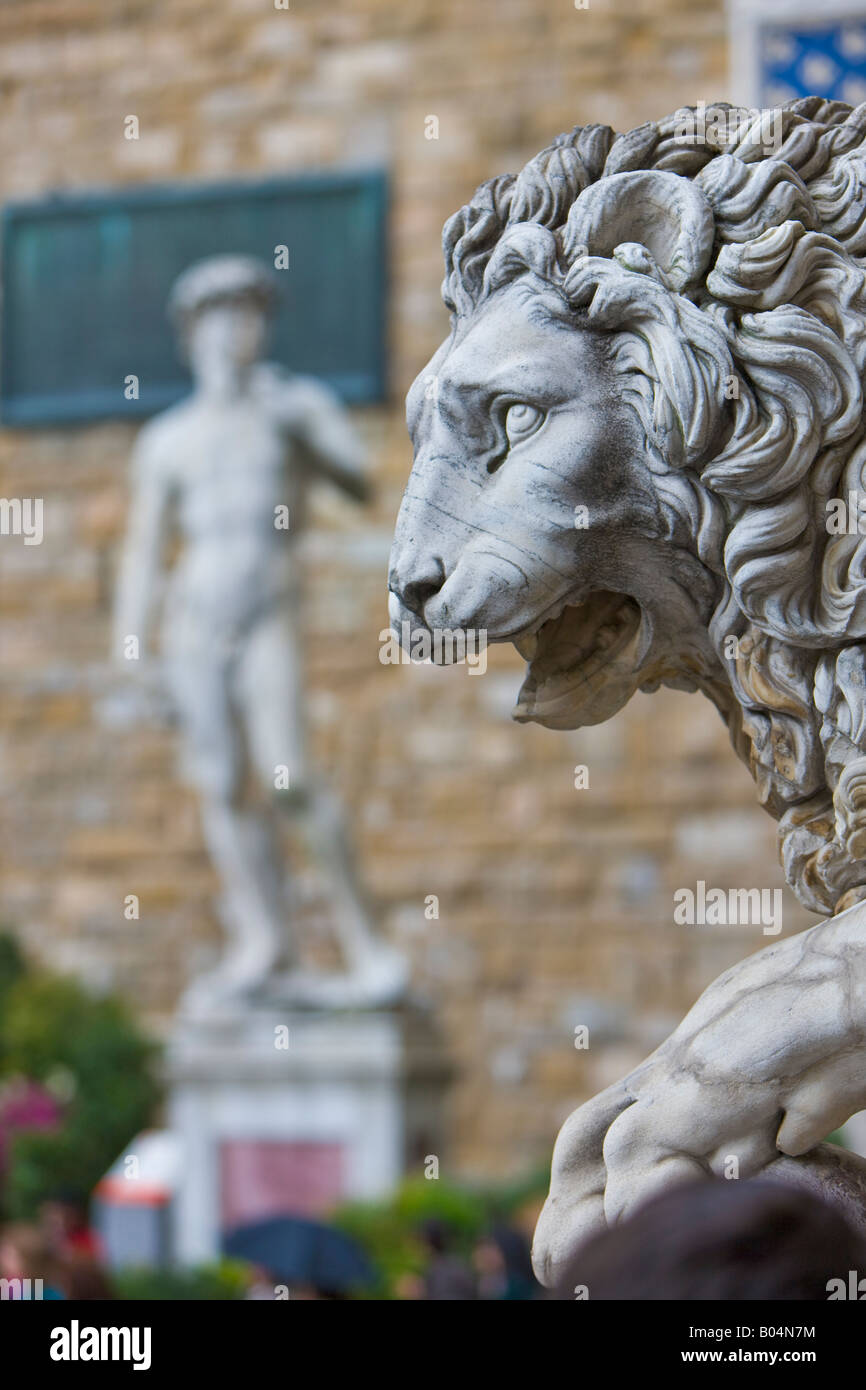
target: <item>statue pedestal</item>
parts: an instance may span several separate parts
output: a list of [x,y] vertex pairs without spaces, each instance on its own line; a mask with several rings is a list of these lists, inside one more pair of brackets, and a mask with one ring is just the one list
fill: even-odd
[[409,1168],[421,1175],[427,1154],[443,1155],[443,1097],[450,1070],[429,1018],[419,1010],[329,1013],[252,1006],[236,1017],[178,1023],[168,1048],[169,1126],[180,1142],[182,1174],[174,1203],[173,1256],[183,1265],[211,1259],[219,1253],[221,1233],[234,1226],[280,1214],[317,1215],[343,1200],[386,1196]]

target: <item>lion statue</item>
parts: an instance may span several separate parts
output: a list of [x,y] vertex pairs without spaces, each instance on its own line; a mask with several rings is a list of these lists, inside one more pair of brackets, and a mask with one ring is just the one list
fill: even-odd
[[[452,331],[408,393],[408,418],[416,455],[396,528],[390,578],[391,623],[396,631],[474,631],[515,645],[528,664],[514,717],[562,730],[606,721],[638,690],[700,690],[716,705],[778,828],[786,880],[804,905],[830,919],[761,951],[714,981],[671,1037],[629,1077],[576,1110],[560,1133],[534,1253],[537,1274],[548,1285],[566,1277],[582,1240],[675,1179],[723,1171],[733,1155],[744,1178],[810,1153],[804,1172],[834,1164],[820,1140],[866,1103],[866,975],[860,943],[866,923],[866,440],[863,380],[866,367],[866,109],[811,97],[762,114],[718,104],[700,126],[691,107],[621,135],[596,124],[559,136],[519,173],[490,180],[444,227],[445,297]],[[824,1185],[837,1191],[843,1178],[833,1169]],[[862,1167],[851,1180],[866,1199]]]

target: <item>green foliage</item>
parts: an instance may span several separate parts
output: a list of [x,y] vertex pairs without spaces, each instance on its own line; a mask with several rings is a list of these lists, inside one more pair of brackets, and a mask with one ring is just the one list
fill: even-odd
[[0,1014],[2,1012],[8,992],[25,972],[25,965],[21,951],[15,938],[8,934],[0,933]]
[[334,1224],[356,1239],[370,1257],[379,1275],[379,1283],[368,1292],[371,1297],[392,1297],[402,1276],[421,1274],[426,1264],[426,1253],[418,1235],[419,1228],[427,1219],[441,1219],[453,1233],[456,1249],[469,1250],[473,1238],[484,1226],[485,1206],[467,1191],[452,1187],[440,1180],[430,1181],[422,1179],[406,1181],[390,1200],[379,1202],[357,1202],[344,1205],[333,1217]]
[[112,1273],[112,1284],[119,1298],[128,1300],[217,1301],[237,1300],[243,1298],[249,1283],[249,1268],[242,1262],[224,1259],[218,1262],[187,1270],[131,1269]]
[[419,1178],[406,1180],[397,1191],[393,1204],[397,1219],[410,1228],[416,1228],[427,1220],[438,1219],[445,1223],[453,1233],[458,1244],[471,1243],[481,1232],[487,1216],[487,1203],[483,1194],[465,1188],[452,1186],[442,1179],[429,1180]]
[[528,1203],[542,1201],[546,1198],[550,1183],[550,1162],[546,1158],[544,1162],[520,1176],[484,1190],[483,1195],[489,1218],[493,1220],[507,1220],[514,1212],[518,1211]]
[[823,1142],[844,1148],[848,1147],[845,1137],[841,1130],[835,1130],[826,1136]]
[[24,970],[7,937],[0,936],[0,1081],[23,1076],[55,1091],[65,1102],[64,1122],[58,1132],[23,1132],[14,1137],[2,1201],[5,1214],[16,1219],[31,1219],[44,1198],[61,1189],[83,1201],[125,1145],[149,1123],[158,1095],[154,1046],[141,1034],[121,1002],[111,997],[94,998],[76,981],[41,970]]
[[433,1219],[441,1221],[449,1228],[455,1250],[468,1255],[474,1243],[492,1221],[509,1217],[527,1201],[546,1192],[548,1173],[546,1168],[507,1186],[475,1189],[450,1185],[444,1180],[411,1179],[404,1182],[390,1199],[379,1202],[357,1202],[345,1204],[331,1218],[334,1224],[356,1239],[368,1254],[379,1274],[379,1283],[366,1293],[369,1298],[394,1298],[401,1278],[422,1274],[429,1258],[418,1233],[425,1222]]

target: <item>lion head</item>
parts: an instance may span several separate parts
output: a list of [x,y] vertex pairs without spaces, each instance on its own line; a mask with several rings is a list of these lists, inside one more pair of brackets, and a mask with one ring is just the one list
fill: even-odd
[[858,509],[866,451],[863,386],[866,344],[866,109],[810,97],[767,114],[715,106],[702,133],[690,108],[622,135],[591,125],[559,137],[517,174],[486,182],[444,228],[444,300],[452,312],[451,333],[409,391],[407,414],[416,457],[398,520],[390,577],[392,623],[398,630],[472,629],[514,644],[529,663],[515,714],[559,729],[607,720],[637,691],[666,685],[705,692],[718,707],[756,780],[761,801],[780,822],[781,856],[789,882],[807,907],[827,914],[866,897],[866,553]]

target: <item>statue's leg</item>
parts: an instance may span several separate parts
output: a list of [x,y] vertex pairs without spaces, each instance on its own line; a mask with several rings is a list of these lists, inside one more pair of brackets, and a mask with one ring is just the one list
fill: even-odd
[[230,935],[230,949],[220,970],[241,991],[261,986],[279,962],[293,964],[293,954],[286,927],[286,907],[274,838],[267,813],[257,808],[239,806],[231,801],[214,798],[203,802],[202,817],[204,831],[210,854],[219,869],[225,893],[224,920]]
[[[354,971],[383,949],[377,939],[372,915],[364,896],[351,847],[345,818],[338,799],[317,781],[310,764],[304,719],[303,668],[297,639],[295,615],[290,611],[276,610],[262,617],[248,637],[237,673],[237,700],[244,714],[250,756],[259,781],[297,830],[318,868],[322,882],[333,904],[336,932],[348,968]],[[288,770],[288,788],[284,784],[283,769]]]
[[246,767],[242,726],[230,699],[230,663],[202,649],[187,650],[167,663],[167,672],[181,724],[184,770],[201,797],[202,828],[209,853],[224,888],[222,918],[228,934],[228,949],[214,972],[196,982],[193,991],[197,1001],[212,1001],[248,992],[262,985],[286,951],[285,906],[270,814],[244,801],[243,788]]

